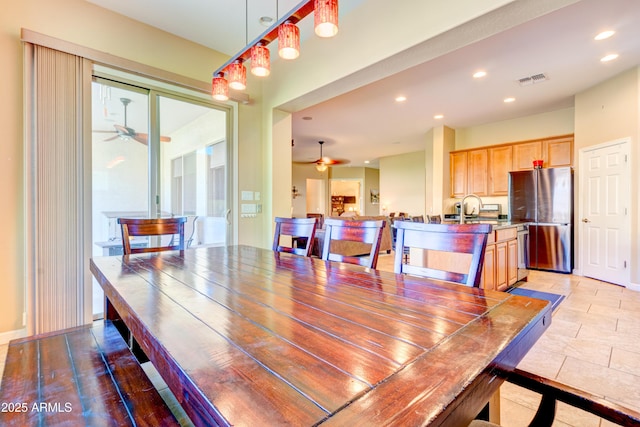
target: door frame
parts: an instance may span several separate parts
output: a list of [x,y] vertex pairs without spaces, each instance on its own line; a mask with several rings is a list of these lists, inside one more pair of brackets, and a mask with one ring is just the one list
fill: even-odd
[[[624,200],[631,201],[631,186],[630,175],[632,160],[630,147],[631,137],[625,137],[582,148],[579,151],[579,165],[584,165],[586,153],[602,149],[616,145],[625,144],[627,155],[627,164],[625,180],[630,183],[627,188],[627,194],[623,195]],[[585,242],[584,227],[581,226],[581,218],[584,218],[586,210],[586,197],[578,197],[578,215],[574,218],[575,224],[578,228],[577,234],[578,238],[577,247],[579,255],[579,268],[575,270],[576,274],[584,276],[584,264],[586,256],[585,253],[587,249]],[[630,259],[631,261],[630,233],[627,233],[627,240],[625,245],[627,249],[626,258],[629,264],[625,276],[625,282],[622,286],[640,291],[640,285],[631,285],[631,276]],[[585,182],[586,176],[584,167],[580,167],[578,172],[579,180],[579,185],[578,190],[586,188]],[[628,212],[625,218],[625,226],[627,230],[631,231],[631,205],[627,206]]]

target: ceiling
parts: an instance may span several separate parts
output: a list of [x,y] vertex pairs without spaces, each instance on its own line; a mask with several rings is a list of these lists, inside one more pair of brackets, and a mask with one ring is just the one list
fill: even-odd
[[[293,113],[294,161],[309,161],[317,159],[319,154],[318,140],[325,140],[324,155],[350,159],[349,166],[377,166],[380,157],[418,151],[424,149],[424,135],[433,127],[443,125],[458,129],[573,107],[575,94],[640,64],[640,0],[583,0],[399,73],[299,111]],[[276,17],[274,1],[256,0],[244,2],[217,0],[184,0],[177,2],[166,0],[87,0],[101,6],[233,56],[266,28],[257,23],[260,16]],[[368,6],[366,0],[340,0],[340,15]],[[544,73],[546,80],[534,84],[520,85],[519,79]],[[300,0],[278,0],[278,13],[293,8]],[[595,41],[593,36],[606,29],[616,30],[615,35],[604,41]],[[603,64],[599,59],[612,52],[619,54],[617,59]],[[479,69],[487,71],[486,77],[476,80],[471,75]],[[394,100],[399,95],[406,96],[406,101],[399,103]],[[515,97],[514,103],[503,103],[505,97]],[[443,119],[434,119],[435,114],[443,114]]]

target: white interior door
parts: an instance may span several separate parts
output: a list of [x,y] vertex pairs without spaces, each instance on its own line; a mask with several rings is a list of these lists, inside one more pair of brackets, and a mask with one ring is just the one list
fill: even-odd
[[578,225],[581,229],[580,245],[583,275],[589,277],[625,286],[629,285],[630,225],[628,212],[630,196],[629,183],[628,140],[620,140],[582,150],[580,156],[580,187],[582,191],[582,203]]

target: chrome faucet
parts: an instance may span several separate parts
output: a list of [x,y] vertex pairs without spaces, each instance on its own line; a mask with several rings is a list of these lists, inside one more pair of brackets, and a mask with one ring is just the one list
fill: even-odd
[[[463,197],[463,198],[461,202],[460,217],[460,223],[462,224],[465,222],[466,218],[466,207],[465,202],[467,198],[475,198],[478,202],[478,212],[483,205],[480,197],[474,194],[468,194]],[[475,206],[474,209],[475,211]],[[473,210],[472,213],[473,215]]]

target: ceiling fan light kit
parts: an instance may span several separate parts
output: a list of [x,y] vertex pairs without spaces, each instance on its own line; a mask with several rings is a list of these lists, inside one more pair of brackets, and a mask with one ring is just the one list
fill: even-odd
[[334,37],[338,31],[338,0],[305,0],[272,25],[254,41],[248,44],[240,51],[213,73],[212,88],[212,97],[217,100],[224,101],[229,100],[228,89],[241,90],[246,89],[246,68],[244,78],[238,77],[241,72],[238,64],[244,68],[243,62],[251,61],[251,73],[264,78],[270,74],[270,55],[269,50],[266,46],[277,38],[279,39],[279,55],[284,59],[296,59],[300,53],[300,38],[299,29],[296,24],[308,15],[314,12],[314,32],[320,37]]

